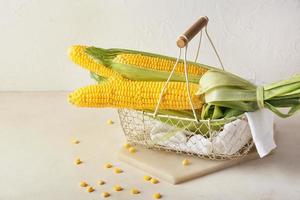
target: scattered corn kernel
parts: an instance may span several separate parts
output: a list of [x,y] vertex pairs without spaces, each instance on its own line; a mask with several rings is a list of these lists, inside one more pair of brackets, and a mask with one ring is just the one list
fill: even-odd
[[159,180],[157,179],[153,178],[149,181],[151,181],[151,183],[155,184],[159,183]]
[[108,121],[107,119],[107,124],[111,125],[115,123],[110,119]]
[[150,181],[152,178],[152,177],[147,175],[145,176],[144,177],[145,182],[146,181]]
[[98,183],[100,185],[104,185],[105,183],[105,181],[103,180],[99,180]]
[[183,165],[186,166],[190,164],[190,161],[188,159],[184,159],[182,162]]
[[112,164],[108,163],[106,165],[105,163],[105,168],[112,168],[114,166]]
[[160,199],[162,197],[160,193],[154,193],[153,196],[154,199]]
[[128,143],[125,143],[123,146],[124,148],[128,149],[132,146]]
[[74,144],[79,144],[81,142],[79,140],[75,139],[73,139],[72,142]]
[[82,163],[83,162],[79,159],[81,158],[78,158],[75,160],[75,164],[78,165]]
[[87,187],[88,186],[87,182],[83,181],[81,181],[80,184],[81,187]]
[[90,186],[90,187],[87,188],[87,191],[90,193],[95,191],[95,189],[94,188]]
[[102,197],[104,197],[105,198],[110,196],[110,193],[106,192],[102,192]]
[[119,185],[115,185],[114,188],[115,191],[122,191],[124,189]]
[[140,192],[138,189],[134,188],[131,189],[131,194],[139,194]]
[[136,152],[136,148],[135,147],[131,147],[127,150],[131,153],[135,153]]
[[114,172],[118,174],[123,172],[123,170],[119,168],[116,168],[115,167]]

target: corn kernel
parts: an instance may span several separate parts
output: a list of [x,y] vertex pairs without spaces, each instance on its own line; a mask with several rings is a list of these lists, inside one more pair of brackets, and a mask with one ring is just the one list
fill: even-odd
[[146,181],[150,181],[152,178],[152,177],[147,175],[145,176],[144,177],[145,182]]
[[123,172],[123,170],[119,168],[116,168],[115,167],[114,172],[118,174]]
[[110,196],[110,193],[106,192],[103,192],[102,194],[102,198],[103,196],[105,198]]
[[74,144],[79,144],[81,142],[79,140],[75,139],[73,139],[72,142]]
[[122,191],[124,189],[119,185],[115,185],[114,188],[115,191]]
[[182,162],[183,165],[186,166],[190,164],[190,161],[188,159],[184,159]]
[[123,146],[124,148],[128,149],[132,146],[128,143],[125,143]]
[[140,192],[138,189],[134,188],[131,189],[131,194],[139,194]]
[[78,165],[82,163],[83,162],[79,159],[81,158],[78,158],[75,160],[75,164]]
[[81,187],[87,187],[88,186],[87,182],[83,181],[81,181],[80,184]]
[[154,199],[160,199],[162,197],[160,193],[154,193],[153,196]]
[[87,191],[90,193],[95,191],[95,189],[94,188],[90,186],[90,187],[87,188]]
[[98,183],[100,185],[104,185],[106,182],[103,180],[99,180]]
[[104,167],[107,168],[112,168],[114,166],[112,164],[108,163],[106,163]]
[[158,179],[153,178],[149,181],[151,181],[151,183],[155,184],[159,183]]
[[136,152],[136,148],[135,147],[131,147],[127,150],[131,153],[135,153]]
[[107,124],[111,125],[115,123],[110,119],[108,121],[107,119]]

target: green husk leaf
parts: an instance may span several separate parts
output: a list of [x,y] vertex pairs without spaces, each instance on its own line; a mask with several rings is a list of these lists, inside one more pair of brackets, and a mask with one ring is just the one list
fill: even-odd
[[108,80],[104,77],[100,76],[97,74],[93,72],[90,72],[90,77],[94,80],[99,83]]
[[210,90],[214,88],[221,87],[231,87],[243,89],[254,89],[257,87],[256,86],[249,82],[237,76],[224,71],[216,70],[210,70],[204,74],[206,75],[202,76],[200,81],[200,85],[199,89],[197,93],[198,95],[206,93]]
[[[217,115],[221,118],[227,117],[225,113],[231,113],[227,116],[237,115],[244,112],[250,112],[259,109],[257,95],[257,87],[251,83],[227,72],[223,71],[216,71],[210,70],[202,76],[199,83],[200,87],[197,94],[205,96],[205,101],[210,107],[203,110],[202,117],[204,119],[214,118],[214,112],[215,110],[219,111],[220,107],[226,110],[223,115]],[[263,87],[263,98],[264,106],[269,109],[277,115],[281,117],[289,117],[296,113],[300,108],[300,76],[297,75],[289,79],[270,84]],[[278,108],[291,108],[286,114],[281,112]]]
[[[122,64],[116,63],[114,63],[110,65],[111,69],[119,73],[124,77],[131,80],[142,81],[150,81],[148,80],[155,81],[166,81],[168,77],[170,74],[170,72],[152,69],[140,68],[133,65]],[[184,82],[185,78],[183,74],[175,73],[174,73],[171,79],[171,81]],[[190,75],[188,77],[190,82],[193,83],[198,83],[200,79],[200,76]]]

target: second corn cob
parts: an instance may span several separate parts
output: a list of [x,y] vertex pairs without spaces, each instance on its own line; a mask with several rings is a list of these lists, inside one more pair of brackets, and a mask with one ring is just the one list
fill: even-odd
[[[69,48],[69,56],[73,62],[95,73],[100,76],[105,77],[125,78],[130,80],[147,81],[165,81],[168,77],[174,65],[176,60],[175,58],[144,52],[135,51],[123,49],[106,49],[76,45]],[[202,75],[212,67],[196,63],[188,62],[188,77],[190,82],[194,83],[198,83]],[[176,81],[185,82],[184,69],[183,61],[180,61],[177,66],[173,75],[170,81]]]
[[[75,91],[69,95],[69,101],[74,104],[80,107],[110,107],[121,108],[142,109],[140,110],[148,109],[152,110],[156,107],[160,92],[165,82],[127,81],[116,80],[114,81],[109,81],[101,83],[102,84],[93,85],[81,88]],[[162,99],[160,106],[160,109],[183,110],[192,109],[188,99],[187,94],[186,84],[182,82],[170,82],[167,87]],[[198,88],[198,84],[190,84],[190,90],[192,97],[192,101],[196,110],[202,107],[202,102],[199,96],[194,95]]]
[[[131,80],[146,81],[166,81],[176,61],[176,58],[145,52],[129,50],[125,49],[105,49],[93,47],[86,47],[86,53],[98,62],[108,67],[122,75],[124,77]],[[207,71],[212,68],[208,66],[196,63],[191,62],[187,62],[188,70],[188,78],[190,82],[194,83],[198,83],[202,75]],[[184,69],[183,61],[181,60],[178,64],[172,77],[170,81],[176,81],[185,82]]]

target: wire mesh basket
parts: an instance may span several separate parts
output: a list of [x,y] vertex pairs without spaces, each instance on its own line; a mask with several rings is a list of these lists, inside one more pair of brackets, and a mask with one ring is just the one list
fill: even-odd
[[[218,58],[223,69],[223,65],[219,56],[208,34],[206,29],[208,21],[208,17],[201,17],[190,29],[180,36],[177,42],[179,49],[179,55],[169,77],[166,81],[158,100],[154,113],[146,111],[142,111],[127,109],[119,109],[118,112],[123,130],[125,134],[128,143],[135,145],[139,145],[151,149],[168,151],[178,153],[182,153],[212,160],[233,159],[243,157],[252,149],[253,143],[249,126],[245,115],[241,115],[237,117],[207,120],[199,120],[191,100],[187,70],[186,57],[188,43],[194,36],[200,32],[200,39],[195,62],[197,59],[201,43],[202,33],[202,28],[205,28],[205,32]],[[184,63],[187,91],[187,95],[190,101],[192,118],[181,117],[167,114],[160,114],[159,110],[159,106],[163,98],[163,95],[170,80],[181,57],[181,48],[185,47],[184,59]]]
[[[118,111],[122,127],[129,144],[137,145],[151,149],[162,150],[173,152],[186,154],[214,160],[227,159],[233,159],[245,156],[250,151],[253,146],[253,142],[249,130],[249,126],[244,115],[230,119],[212,120],[199,120],[198,122],[185,119],[175,119],[170,116],[159,115],[155,118],[149,113],[141,111],[126,109],[119,109]],[[227,125],[231,125],[237,127],[229,134],[224,134],[224,127]],[[159,131],[154,132],[155,129]]]

